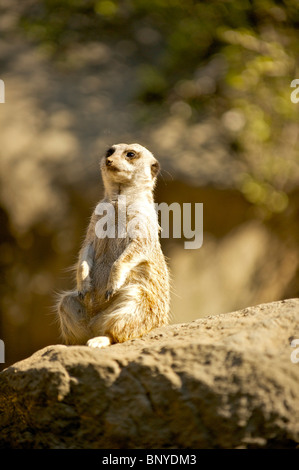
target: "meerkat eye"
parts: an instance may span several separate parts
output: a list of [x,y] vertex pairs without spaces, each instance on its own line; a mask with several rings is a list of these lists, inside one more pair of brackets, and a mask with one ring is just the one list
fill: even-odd
[[126,157],[130,158],[134,158],[136,156],[135,152],[131,151],[130,151],[126,153]]
[[116,150],[112,147],[113,148],[108,149],[106,153],[106,158],[107,158],[112,155],[115,151]]

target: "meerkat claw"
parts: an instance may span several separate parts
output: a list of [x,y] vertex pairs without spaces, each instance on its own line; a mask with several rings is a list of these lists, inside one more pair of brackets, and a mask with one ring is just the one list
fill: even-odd
[[88,295],[89,290],[81,290],[83,291],[78,291],[78,297],[80,301],[84,301],[86,297],[87,293]]
[[107,290],[105,294],[105,298],[107,301],[113,296],[114,292],[112,289],[111,290]]
[[85,294],[84,292],[80,291],[78,291],[78,294],[79,300],[84,300]]

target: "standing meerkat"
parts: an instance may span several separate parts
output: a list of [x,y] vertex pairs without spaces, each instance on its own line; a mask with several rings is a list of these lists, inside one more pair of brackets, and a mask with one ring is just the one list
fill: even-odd
[[92,347],[106,347],[113,343],[121,342],[144,335],[154,328],[167,324],[169,319],[169,277],[168,268],[160,246],[159,235],[160,229],[154,203],[153,192],[160,166],[150,151],[138,144],[118,144],[111,147],[101,161],[100,165],[105,191],[104,199],[98,204],[92,215],[83,244],[80,251],[76,271],[77,289],[61,294],[58,303],[58,315],[62,337],[66,344],[86,344]]

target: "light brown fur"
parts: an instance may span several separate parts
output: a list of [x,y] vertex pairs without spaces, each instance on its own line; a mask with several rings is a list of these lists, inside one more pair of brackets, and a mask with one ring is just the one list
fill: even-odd
[[[83,245],[80,251],[77,267],[77,289],[61,294],[58,304],[58,316],[63,339],[68,344],[87,344],[93,347],[104,347],[115,342],[121,342],[144,335],[152,329],[168,323],[169,307],[169,278],[168,269],[161,248],[159,238],[159,227],[153,199],[153,192],[159,167],[158,162],[148,150],[138,144],[119,144],[113,146],[101,161],[101,169],[105,190],[105,196],[101,203],[111,203],[115,209],[115,224],[118,224],[117,214],[125,214],[127,234],[125,238],[101,238],[96,232],[97,224],[103,215],[99,215],[98,211],[93,212]],[[138,230],[132,238],[134,225]],[[122,204],[125,196],[126,206]],[[139,221],[136,226],[136,215]]]

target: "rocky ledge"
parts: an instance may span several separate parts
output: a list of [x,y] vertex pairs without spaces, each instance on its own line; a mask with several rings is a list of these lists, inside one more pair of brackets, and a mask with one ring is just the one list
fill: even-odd
[[299,438],[299,364],[296,359],[296,349],[291,346],[292,339],[299,339],[299,299],[290,299],[261,305],[226,314],[202,318],[190,323],[172,325],[155,330],[142,338],[115,345],[103,350],[97,350],[83,346],[50,345],[0,373],[0,448],[103,448],[107,449],[128,448],[158,449],[175,448],[298,448]]

